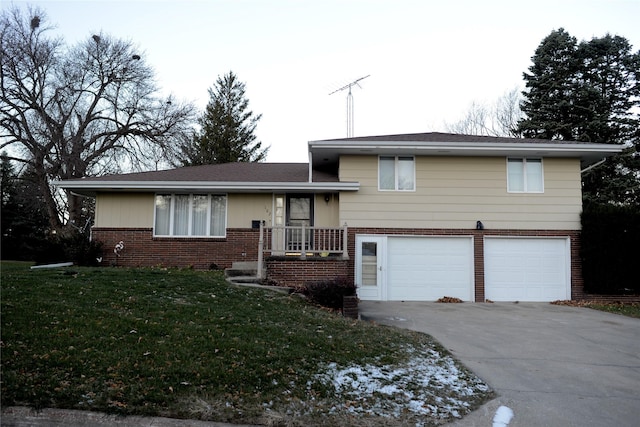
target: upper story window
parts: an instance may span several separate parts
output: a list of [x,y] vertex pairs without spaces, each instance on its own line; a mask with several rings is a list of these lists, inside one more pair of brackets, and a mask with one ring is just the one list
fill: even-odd
[[190,237],[224,237],[226,233],[226,195],[196,194],[158,194],[155,198],[155,212],[154,235],[159,236]]
[[413,156],[379,156],[379,190],[400,191],[415,191],[415,161]]
[[507,158],[507,186],[508,192],[525,192],[540,193],[544,192],[544,183],[542,159],[528,158]]

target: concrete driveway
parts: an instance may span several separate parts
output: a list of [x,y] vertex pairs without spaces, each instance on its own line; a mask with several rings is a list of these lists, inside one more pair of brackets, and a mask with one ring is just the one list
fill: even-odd
[[640,426],[640,320],[583,308],[560,306],[543,303],[473,303],[453,304],[414,302],[380,302],[362,301],[359,308],[362,318],[380,323],[423,332],[433,336],[459,360],[489,384],[499,396],[462,420],[449,424],[453,426],[491,426],[496,409],[502,405],[511,408],[515,414],[508,427],[567,426],[595,427],[612,426]]

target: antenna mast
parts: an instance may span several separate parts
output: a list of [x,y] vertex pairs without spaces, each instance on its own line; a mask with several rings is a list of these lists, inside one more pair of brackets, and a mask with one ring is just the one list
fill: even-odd
[[353,97],[351,89],[352,86],[357,85],[361,87],[358,82],[370,76],[368,75],[363,77],[359,78],[348,84],[334,91],[329,94],[330,95],[343,90],[348,89],[347,100],[347,138],[353,137],[354,118],[353,105]]

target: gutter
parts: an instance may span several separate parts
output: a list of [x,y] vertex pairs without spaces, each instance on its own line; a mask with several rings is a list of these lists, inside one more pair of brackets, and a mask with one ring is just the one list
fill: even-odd
[[292,192],[320,192],[343,191],[359,191],[360,182],[214,182],[192,181],[97,181],[81,180],[69,180],[67,181],[53,181],[52,184],[60,188],[68,189],[73,192],[83,195],[92,194],[101,191],[128,192],[167,192],[176,191],[227,192],[231,193],[236,192],[251,193],[287,191]]

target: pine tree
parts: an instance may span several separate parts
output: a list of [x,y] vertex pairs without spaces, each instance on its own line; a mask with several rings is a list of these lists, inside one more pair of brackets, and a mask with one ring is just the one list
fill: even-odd
[[601,203],[626,204],[640,204],[640,159],[637,148],[640,144],[640,118],[638,114],[640,107],[640,52],[633,53],[631,45],[624,37],[608,35],[579,43],[562,28],[554,31],[542,41],[532,58],[533,64],[524,75],[526,87],[522,109],[526,116],[518,123],[518,129],[524,137],[618,144],[627,144],[627,149],[621,154],[607,159],[606,163],[583,174],[583,193],[585,200]]
[[524,79],[528,90],[523,93],[525,99],[520,107],[527,116],[519,122],[519,131],[526,137],[532,138],[573,140],[572,121],[572,108],[571,104],[575,88],[575,77],[577,69],[577,62],[575,56],[577,45],[577,40],[561,28],[553,32],[543,40],[532,58],[533,64],[529,67],[530,74],[524,73]]
[[215,86],[209,89],[210,100],[203,115],[199,121],[202,130],[195,134],[193,140],[182,147],[182,164],[188,166],[237,162],[257,162],[265,160],[269,148],[261,149],[262,143],[256,140],[255,129],[262,114],[254,115],[253,111],[248,110],[249,102],[245,95],[245,84],[239,81],[236,75],[232,71],[216,80]]

